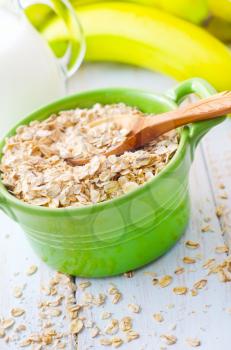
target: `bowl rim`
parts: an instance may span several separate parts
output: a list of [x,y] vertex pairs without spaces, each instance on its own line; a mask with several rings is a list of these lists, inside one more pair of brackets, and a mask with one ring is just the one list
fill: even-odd
[[[16,207],[21,209],[23,208],[27,211],[32,212],[36,211],[36,212],[44,215],[55,214],[67,214],[67,212],[74,214],[83,213],[101,210],[108,206],[117,205],[133,198],[146,189],[147,189],[162,176],[166,173],[171,171],[177,163],[181,161],[180,156],[183,150],[188,143],[189,132],[189,128],[186,126],[179,129],[180,139],[179,145],[174,155],[165,167],[156,175],[152,179],[141,185],[136,189],[109,200],[93,204],[84,205],[80,207],[75,207],[53,208],[33,205],[25,202],[19,199],[9,192],[3,183],[0,176],[0,206],[2,199]],[[22,125],[27,125],[33,120],[45,120],[53,113],[58,113],[58,111],[64,111],[69,109],[67,108],[61,108],[64,103],[70,103],[76,98],[100,94],[117,93],[126,94],[127,93],[139,96],[151,100],[158,100],[171,110],[178,107],[174,101],[164,94],[153,93],[142,89],[124,88],[105,88],[99,89],[89,90],[64,97],[39,108],[22,119],[10,129],[0,142],[0,164],[3,154],[2,150],[5,144],[5,140],[9,137],[14,135],[17,128]],[[56,111],[50,112],[48,116],[44,117],[48,110],[54,110]],[[101,103],[100,101],[96,101],[93,103]],[[122,104],[127,102],[121,101]],[[79,107],[77,103],[76,108]]]

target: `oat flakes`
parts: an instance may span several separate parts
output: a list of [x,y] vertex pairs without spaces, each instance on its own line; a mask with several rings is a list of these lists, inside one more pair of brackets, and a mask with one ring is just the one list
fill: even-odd
[[200,280],[194,284],[194,288],[197,289],[203,289],[207,284],[207,280],[205,279],[201,279],[203,280]]
[[166,275],[164,276],[161,278],[160,278],[158,282],[160,287],[164,288],[165,287],[169,285],[172,281],[172,277],[170,275]]
[[169,334],[164,334],[160,336],[167,345],[172,345],[176,343],[177,341],[177,337],[173,335]]
[[196,261],[196,259],[186,256],[183,258],[183,262],[186,264],[194,264]]
[[190,240],[189,240],[185,242],[185,246],[188,248],[192,249],[196,249],[199,248],[200,244],[197,242]]
[[173,290],[174,293],[178,295],[183,295],[187,294],[188,290],[188,288],[183,286],[177,286],[179,287],[174,287]]
[[154,315],[153,313],[153,318],[158,322],[163,322],[164,320],[164,318],[162,314],[160,313],[155,313]]
[[130,310],[131,311],[134,313],[138,313],[142,310],[141,309],[140,305],[136,304],[128,304],[128,307]]
[[137,331],[131,330],[129,331],[128,331],[126,335],[127,339],[128,342],[132,341],[138,338],[139,338],[139,333],[135,332]]
[[[16,135],[9,138],[6,142],[0,167],[2,180],[9,192],[21,200],[33,205],[55,208],[68,207],[77,207],[105,201],[116,197],[128,192],[150,180],[164,168],[177,150],[179,140],[177,132],[174,130],[156,139],[141,149],[133,152],[126,152],[120,156],[110,156],[106,158],[101,154],[123,140],[128,131],[117,128],[116,123],[102,124],[89,130],[88,123],[110,115],[122,114],[131,115],[143,114],[135,108],[119,104],[102,106],[98,104],[89,109],[79,109],[63,111],[57,115],[53,115],[43,121],[33,121],[27,126],[20,126],[17,130]],[[90,162],[82,166],[73,166],[68,163],[68,159],[73,157],[90,158]]]
[[187,344],[191,347],[197,347],[201,345],[201,343],[199,339],[195,338],[187,338],[186,340]]

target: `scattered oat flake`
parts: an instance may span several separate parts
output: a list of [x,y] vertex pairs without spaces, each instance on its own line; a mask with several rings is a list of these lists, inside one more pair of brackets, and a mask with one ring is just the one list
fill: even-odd
[[89,302],[89,304],[93,302],[93,298],[94,298],[92,294],[87,292],[86,292],[84,293],[83,294],[83,301],[88,304]]
[[163,277],[159,279],[158,283],[161,288],[167,287],[172,281],[173,277],[172,279],[172,276],[168,275],[167,275],[163,276]]
[[162,314],[160,313],[155,313],[154,312],[153,317],[157,322],[163,322],[164,320],[164,318]]
[[74,319],[76,320],[72,320],[71,323],[70,328],[70,332],[73,334],[77,334],[83,329],[84,325],[82,321],[83,320],[78,319]]
[[0,327],[0,338],[3,338],[5,336],[5,332],[4,328]]
[[228,199],[228,194],[224,192],[224,194],[223,192],[220,196],[221,199]]
[[102,293],[100,293],[95,297],[94,297],[92,301],[93,301],[93,304],[99,306],[105,303],[106,297],[106,295]]
[[118,293],[114,294],[114,295],[112,299],[112,303],[114,304],[117,304],[121,299],[122,298],[122,294],[121,293]]
[[185,270],[184,267],[177,267],[174,272],[176,275],[180,275],[180,274],[184,273]]
[[212,259],[208,259],[203,265],[203,268],[208,269],[206,268],[210,268],[213,264],[214,266],[215,260],[214,258],[210,258]]
[[124,277],[130,278],[134,277],[134,271],[129,271],[124,273]]
[[231,274],[231,261],[228,261],[227,264],[227,269]]
[[161,337],[167,345],[172,345],[176,343],[177,341],[177,337],[173,335],[167,334],[163,334],[159,337]]
[[222,206],[217,206],[216,209],[216,214],[219,219],[224,213],[224,206],[220,205]]
[[138,313],[142,310],[141,309],[140,305],[136,304],[128,304],[128,307],[130,310],[131,311],[134,313]]
[[118,293],[119,293],[119,291],[117,287],[113,284],[110,284],[112,285],[108,288],[108,292],[110,295],[114,295]]
[[119,325],[121,331],[126,332],[132,329],[132,321],[131,317],[125,316],[127,317],[123,317],[120,322]]
[[27,347],[32,344],[32,341],[29,339],[24,339],[24,340],[20,342],[19,346],[22,347]]
[[211,225],[209,223],[208,225],[202,226],[201,229],[202,232],[207,232],[212,231]]
[[20,332],[25,331],[27,329],[25,325],[24,324],[20,324],[16,327],[15,331],[19,333]]
[[194,288],[197,289],[203,289],[207,284],[207,280],[206,279],[202,279],[198,281],[199,282],[194,283]]
[[201,345],[201,341],[199,339],[195,338],[187,338],[186,341],[189,346],[193,347],[197,347]]
[[154,277],[152,280],[152,284],[155,285],[157,285],[159,281],[158,278]]
[[6,319],[2,320],[1,325],[2,328],[5,329],[5,330],[10,328],[14,325],[15,321],[16,320],[9,318],[11,319]]
[[178,295],[183,295],[187,294],[188,290],[188,288],[183,286],[177,286],[179,287],[174,287],[173,290],[174,293]]
[[11,311],[11,315],[14,317],[18,317],[22,316],[25,312],[25,310],[21,308],[13,308]]
[[99,335],[100,330],[98,330],[100,329],[96,326],[92,328],[90,334],[92,338],[94,338],[98,335]]
[[196,261],[196,259],[186,256],[183,258],[183,262],[186,264],[194,264]]
[[105,329],[105,333],[111,335],[117,333],[119,329],[119,324],[118,320],[114,319],[112,319],[106,327]]
[[200,244],[197,242],[191,240],[187,240],[185,243],[185,245],[186,247],[191,249],[195,249],[199,248]]
[[140,334],[133,330],[129,330],[126,334],[127,341],[129,342],[139,338]]
[[103,320],[110,318],[112,314],[109,312],[104,311],[104,312],[101,313],[100,318]]
[[63,312],[59,309],[50,309],[49,311],[49,315],[53,317],[57,317],[61,315],[62,313]]
[[193,296],[197,296],[198,295],[198,291],[194,289],[191,289],[191,295]]
[[31,265],[27,270],[27,272],[26,272],[28,276],[32,275],[37,272],[38,268],[36,265]]
[[113,337],[112,340],[112,346],[116,348],[121,346],[123,344],[123,340],[121,338],[117,337]]
[[23,294],[23,288],[21,287],[14,287],[13,292],[13,296],[16,298],[21,298]]
[[218,272],[218,276],[220,281],[223,282],[229,282],[231,281],[231,277],[222,269],[221,268]]
[[79,283],[79,287],[82,291],[83,290],[89,287],[90,285],[91,287],[91,282],[89,281],[84,281]]
[[215,252],[218,253],[228,253],[229,251],[229,250],[228,246],[224,245],[220,246],[218,246],[215,248]]
[[112,344],[112,340],[107,338],[101,338],[100,340],[100,344],[104,346],[111,346]]

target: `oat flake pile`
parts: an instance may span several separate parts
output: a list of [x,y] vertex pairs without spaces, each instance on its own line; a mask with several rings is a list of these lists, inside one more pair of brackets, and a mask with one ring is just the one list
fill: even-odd
[[[20,200],[35,205],[57,208],[73,206],[77,207],[105,201],[116,197],[128,192],[145,183],[158,173],[169,161],[177,150],[178,144],[178,136],[176,130],[160,137],[140,150],[132,152],[127,152],[120,156],[111,156],[107,158],[101,154],[123,140],[128,131],[116,128],[116,124],[104,125],[89,129],[88,123],[94,120],[116,114],[136,115],[142,113],[135,108],[119,104],[102,106],[97,104],[90,109],[78,109],[61,112],[57,115],[53,115],[44,121],[34,121],[28,126],[19,126],[16,135],[8,139],[4,148],[2,162],[0,167],[2,180],[7,189]],[[72,166],[65,160],[72,157],[84,158],[89,156],[92,160],[84,166]]]

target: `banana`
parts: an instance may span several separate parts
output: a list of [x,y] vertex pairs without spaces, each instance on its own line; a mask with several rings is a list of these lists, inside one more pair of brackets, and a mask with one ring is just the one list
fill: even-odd
[[[135,4],[113,1],[115,2],[104,2],[78,7],[76,10],[82,24],[86,38],[87,44],[86,60],[95,61],[113,61],[131,64],[147,68],[164,73],[181,80],[196,76],[199,76],[207,80],[219,90],[231,90],[231,52],[221,43],[204,30],[192,24],[162,12],[156,9]],[[57,48],[59,43],[67,41],[67,35],[61,21],[54,19],[43,28],[43,34],[53,46]]]
[[208,2],[209,8],[212,14],[213,15],[222,19],[226,21],[231,22],[231,1],[229,0],[208,0]]
[[221,19],[221,18],[216,17],[212,17],[208,22],[205,27],[209,32],[220,40],[228,44],[231,44],[231,22],[226,21]]
[[[199,24],[206,20],[209,16],[209,12],[207,0],[124,0],[127,1],[137,3],[142,5],[146,5],[158,8],[162,10],[170,13],[193,23]],[[71,0],[71,3],[75,6],[90,4],[98,2],[98,0]]]

